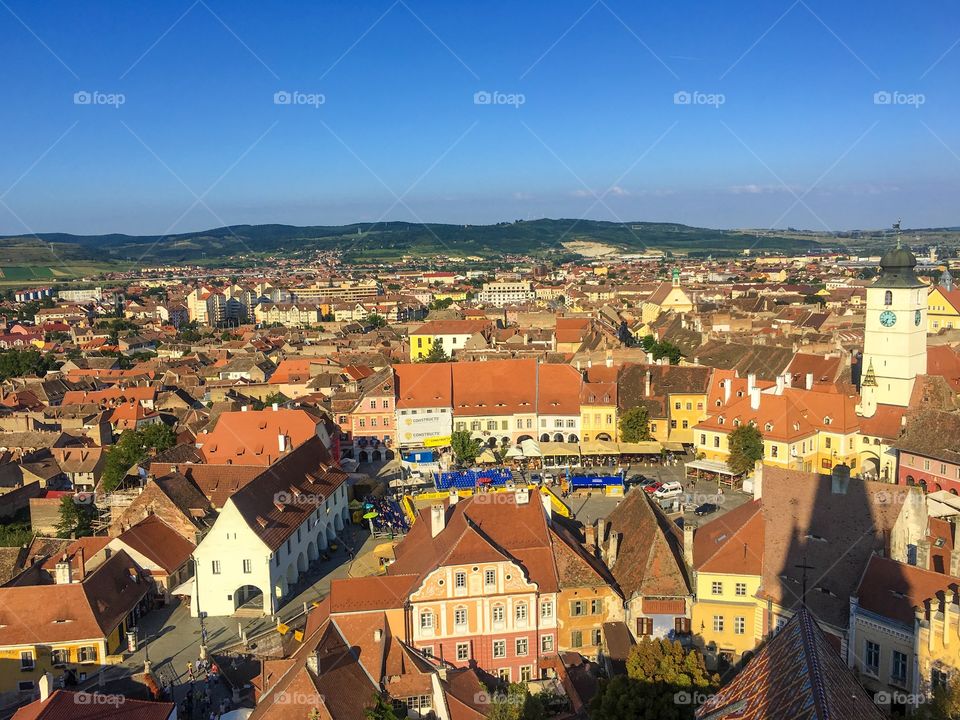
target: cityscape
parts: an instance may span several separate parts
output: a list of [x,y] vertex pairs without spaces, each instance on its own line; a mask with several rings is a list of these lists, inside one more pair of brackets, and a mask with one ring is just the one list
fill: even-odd
[[824,3],[639,6],[615,3],[443,4],[432,0],[274,5],[221,2],[51,5],[0,0],[0,36],[11,54],[0,183],[0,720],[853,720],[960,719],[960,262],[957,8],[880,5],[869,14]]

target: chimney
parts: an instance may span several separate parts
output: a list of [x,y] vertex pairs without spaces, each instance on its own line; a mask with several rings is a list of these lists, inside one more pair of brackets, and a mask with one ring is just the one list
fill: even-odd
[[748,392],[753,390],[756,385],[756,373],[748,373],[747,382],[748,380]]
[[47,672],[38,679],[39,695],[39,700],[42,702],[48,699],[52,692],[53,688],[53,677],[51,673]]
[[694,543],[694,535],[696,528],[696,522],[685,518],[683,525],[683,554],[684,560],[688,567],[692,568],[694,559],[693,555]]
[[595,548],[597,544],[597,529],[595,525],[586,525],[584,529],[585,545],[589,547]]
[[529,503],[529,489],[525,488],[518,488],[515,492],[515,501],[517,505],[524,505]]
[[645,388],[644,393],[645,397],[651,397],[651,390],[652,372],[648,369],[645,374]]
[[59,562],[56,563],[55,568],[55,580],[56,584],[70,584],[73,582],[70,562],[66,554],[64,554]]
[[545,511],[546,517],[548,524],[552,522],[552,507],[550,497],[545,493],[541,492],[539,495]]
[[382,629],[378,629],[380,628],[374,630],[373,636],[374,642],[381,642],[383,633]]
[[286,449],[286,436],[281,432],[278,436],[278,449],[282,454]]
[[247,412],[248,410],[248,405],[244,405],[240,407],[242,412]]
[[85,576],[85,556],[83,548],[81,544],[77,551],[78,567],[78,576],[79,582],[83,580]]
[[763,471],[763,463],[761,462],[757,463],[755,467],[753,479],[753,500],[760,500],[762,497]]
[[721,381],[723,385],[724,389],[724,403],[725,405],[729,403],[732,391],[732,379],[728,379]]
[[749,391],[751,409],[755,410],[759,409],[761,400],[761,391],[759,387],[752,387]]
[[612,350],[607,350],[606,355],[606,360],[605,358],[606,366],[609,368],[613,366],[613,355]]
[[654,364],[654,357],[652,352],[648,352],[646,356],[646,361],[648,365],[650,365]]
[[792,387],[792,373],[788,372],[784,372],[784,377],[785,387],[789,388]]
[[850,481],[850,467],[845,464],[841,463],[833,467],[831,475],[831,491],[833,495],[846,495]]
[[435,505],[431,507],[431,536],[434,538],[438,536],[443,530],[445,526],[445,508],[441,505]]
[[279,404],[275,402],[276,403],[272,403],[272,410],[275,412],[279,411],[278,410]]
[[813,386],[814,377],[812,373],[806,373],[806,389],[811,390]]
[[778,375],[776,379],[776,395],[782,395],[785,387],[785,375]]
[[451,507],[457,504],[459,499],[459,495],[457,489],[451,489],[449,493],[449,504]]
[[609,568],[612,569],[616,563],[619,546],[619,533],[615,531],[611,532],[607,549],[607,555],[606,562]]

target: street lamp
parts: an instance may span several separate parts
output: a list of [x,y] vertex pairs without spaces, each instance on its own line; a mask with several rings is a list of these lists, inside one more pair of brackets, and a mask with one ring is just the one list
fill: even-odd
[[198,615],[200,622],[201,633],[200,656],[201,661],[207,659],[207,634],[204,621],[205,613],[200,609],[199,592],[199,566],[196,558],[192,556],[194,568],[194,591]]

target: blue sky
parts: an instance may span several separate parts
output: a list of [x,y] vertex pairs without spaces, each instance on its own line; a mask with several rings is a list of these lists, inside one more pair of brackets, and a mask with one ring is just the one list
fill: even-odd
[[[473,223],[541,217],[668,221],[715,227],[797,227],[832,230],[885,227],[902,215],[906,227],[960,225],[956,199],[960,193],[960,7],[953,0],[926,3],[791,1],[635,3],[621,0],[525,2],[407,0],[339,3],[170,0],[138,3],[0,0],[0,35],[6,66],[0,80],[6,101],[0,105],[0,232],[163,233],[243,223],[334,224],[385,219]],[[274,102],[285,91],[291,103]]]

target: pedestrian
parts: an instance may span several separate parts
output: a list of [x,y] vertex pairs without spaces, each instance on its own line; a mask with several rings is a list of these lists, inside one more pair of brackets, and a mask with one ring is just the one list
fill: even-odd
[[194,667],[192,662],[188,662],[187,665],[187,673],[191,681],[194,679]]

